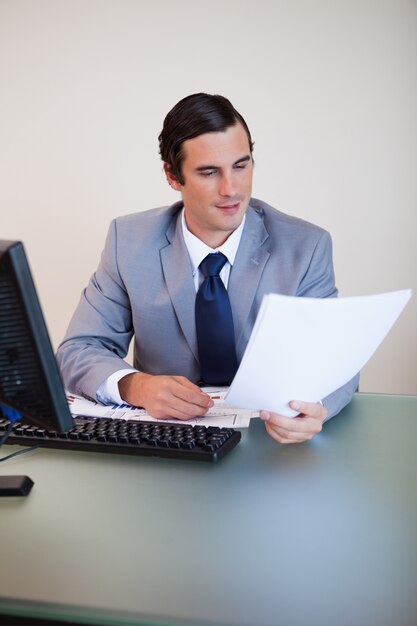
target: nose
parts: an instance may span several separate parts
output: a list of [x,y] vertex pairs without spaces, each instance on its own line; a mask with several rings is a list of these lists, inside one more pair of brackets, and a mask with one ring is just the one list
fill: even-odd
[[235,191],[232,176],[230,173],[223,173],[220,180],[218,189],[219,195],[225,197],[229,197],[233,196]]

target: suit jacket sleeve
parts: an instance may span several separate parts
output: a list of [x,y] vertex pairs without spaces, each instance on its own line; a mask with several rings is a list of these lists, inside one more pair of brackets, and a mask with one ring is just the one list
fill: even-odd
[[129,299],[117,269],[116,246],[116,223],[114,220],[110,226],[104,250],[97,270],[90,279],[88,286],[82,293],[64,339],[58,348],[57,358],[65,386],[69,391],[95,399],[98,388],[115,371],[131,367],[124,359],[127,353],[133,333]]

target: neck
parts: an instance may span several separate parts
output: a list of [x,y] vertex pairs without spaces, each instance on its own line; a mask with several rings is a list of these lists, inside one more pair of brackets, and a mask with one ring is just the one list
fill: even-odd
[[231,235],[235,232],[236,228],[231,230],[219,230],[221,229],[213,230],[208,230],[200,229],[196,226],[190,225],[185,212],[184,216],[187,229],[196,237],[205,244],[214,250],[224,244]]

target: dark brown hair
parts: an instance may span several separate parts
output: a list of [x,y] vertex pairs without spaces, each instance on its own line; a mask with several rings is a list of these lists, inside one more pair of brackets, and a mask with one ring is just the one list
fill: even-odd
[[242,125],[246,132],[248,138],[250,151],[252,154],[253,144],[249,129],[244,119],[227,98],[220,95],[212,95],[204,93],[198,93],[186,97],[179,101],[170,111],[165,118],[162,131],[159,136],[159,150],[162,160],[167,163],[171,173],[182,186],[185,182],[182,175],[183,147],[184,142],[205,133],[214,132],[221,132],[238,123]]

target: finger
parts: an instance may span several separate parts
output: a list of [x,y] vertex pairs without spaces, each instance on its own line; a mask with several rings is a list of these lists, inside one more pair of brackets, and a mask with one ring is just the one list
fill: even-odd
[[188,403],[203,408],[210,408],[214,403],[208,394],[200,390],[202,389],[184,377],[173,377],[173,381],[177,384],[172,389],[172,393],[178,398],[183,400]]
[[160,419],[164,419],[173,417],[177,419],[186,420],[195,417],[204,415],[213,403],[208,394],[201,394],[198,387],[197,395],[191,390],[173,378],[166,378],[161,384],[151,403],[147,407],[148,412],[154,417]]
[[291,418],[278,414],[266,411],[262,411],[260,415],[265,422],[266,430],[271,437],[280,443],[300,443],[309,440],[315,435],[321,431],[323,422],[322,419],[312,418],[305,416]]
[[297,431],[301,432],[306,429],[306,424],[305,422],[307,418],[303,417],[290,417],[284,416],[280,414],[275,413],[266,411],[261,411],[260,416],[264,421],[269,423],[276,431],[280,431],[283,433],[288,433],[292,432]]
[[177,419],[182,421],[186,421],[198,417],[202,417],[205,413],[191,412],[184,412],[173,407],[169,407],[166,409],[164,409],[153,411],[150,413],[154,418],[159,419]]
[[265,425],[267,433],[275,440],[281,444],[300,443],[310,440],[314,436],[315,432],[304,432],[280,430],[267,422],[266,421]]
[[325,407],[321,403],[317,402],[306,402],[294,400],[289,403],[290,408],[298,412],[299,414],[318,419],[324,420],[327,415],[327,411]]
[[156,402],[152,407],[148,409],[148,413],[153,417],[160,419],[166,419],[173,418],[183,420],[188,420],[197,417],[203,416],[207,411],[207,409],[188,404],[173,398],[171,403],[170,401],[164,402],[165,401]]
[[327,410],[321,403],[311,403],[296,401],[292,401],[289,406],[295,410],[303,411],[298,416],[294,417],[289,417],[269,411],[261,411],[260,416],[264,421],[268,421],[279,428],[289,431],[298,431],[321,430],[320,426],[327,416]]

